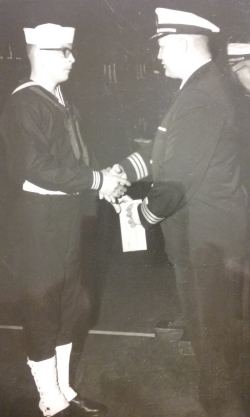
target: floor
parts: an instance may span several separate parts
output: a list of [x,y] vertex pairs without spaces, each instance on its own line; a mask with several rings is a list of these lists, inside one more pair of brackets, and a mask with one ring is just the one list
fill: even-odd
[[[155,327],[159,320],[175,318],[179,312],[173,270],[162,252],[150,250],[134,253],[122,253],[120,239],[119,228],[116,223],[110,253],[106,260],[106,276],[103,292],[99,321],[89,335],[82,354],[74,353],[72,364],[76,371],[73,377],[75,386],[81,394],[106,403],[109,408],[108,417],[166,417],[203,416],[197,397],[197,368],[195,358],[187,342],[180,342],[181,332],[169,333]],[[26,362],[26,357],[19,315],[15,308],[15,302],[17,297],[16,280],[9,267],[3,250],[0,265],[1,272],[0,303],[0,325],[14,326],[18,328],[0,328],[0,417],[36,417],[37,393]],[[154,246],[155,237],[149,236],[149,246]]]

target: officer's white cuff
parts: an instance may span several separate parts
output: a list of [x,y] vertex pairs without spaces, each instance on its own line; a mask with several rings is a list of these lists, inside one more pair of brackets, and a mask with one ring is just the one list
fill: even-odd
[[143,159],[139,153],[135,152],[127,158],[131,163],[133,167],[135,170],[137,178],[137,181],[149,175],[147,167]]
[[155,215],[149,210],[148,205],[148,198],[146,197],[143,201],[141,205],[141,211],[144,217],[147,222],[153,225],[158,223],[164,220],[164,218],[161,218]]

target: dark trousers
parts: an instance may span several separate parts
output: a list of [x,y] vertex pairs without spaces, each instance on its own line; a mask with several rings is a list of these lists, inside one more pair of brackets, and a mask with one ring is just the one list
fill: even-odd
[[84,267],[81,250],[81,228],[84,203],[82,195],[40,195],[23,191],[18,200],[11,216],[10,233],[11,250],[14,270],[19,281],[20,287],[24,331],[27,348],[28,358],[37,362],[54,356],[56,346],[72,342],[75,327],[81,322],[83,327],[88,318],[90,311],[90,305],[88,295],[82,281],[82,271]]
[[241,288],[243,271],[240,264],[233,262],[228,265],[224,265],[218,249],[212,246],[201,250],[196,254],[204,260],[204,265],[211,265],[198,268],[180,268],[176,267],[179,278],[183,275],[183,281],[187,287],[188,295],[187,299],[188,303],[187,308],[188,332],[200,369],[199,394],[201,402],[209,415],[219,417],[243,417],[241,401],[242,388],[241,369],[242,336],[241,305]]

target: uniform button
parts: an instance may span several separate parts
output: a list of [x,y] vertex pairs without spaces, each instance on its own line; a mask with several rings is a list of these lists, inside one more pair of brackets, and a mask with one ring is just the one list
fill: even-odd
[[152,158],[150,161],[150,164],[154,163],[153,162]]

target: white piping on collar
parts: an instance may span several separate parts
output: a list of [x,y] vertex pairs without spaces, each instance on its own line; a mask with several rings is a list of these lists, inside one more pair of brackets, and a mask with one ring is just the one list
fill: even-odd
[[[17,92],[25,88],[27,88],[33,86],[39,86],[41,85],[33,81],[29,81],[21,85],[15,89],[12,93],[12,95]],[[65,106],[65,103],[59,84],[56,88],[54,96],[58,99],[59,103]]]
[[38,83],[37,85],[37,83],[33,81],[28,81],[30,82],[27,82],[21,85],[15,89],[12,93],[13,94],[22,89],[27,87],[39,85]]

